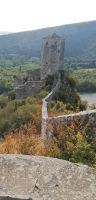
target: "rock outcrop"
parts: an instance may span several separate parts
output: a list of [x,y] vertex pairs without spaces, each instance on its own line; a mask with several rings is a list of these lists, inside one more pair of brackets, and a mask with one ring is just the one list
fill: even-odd
[[95,200],[96,198],[96,170],[84,165],[80,165],[68,162],[68,161],[45,157],[34,156],[12,155],[0,155],[0,200],[22,199],[41,200]]

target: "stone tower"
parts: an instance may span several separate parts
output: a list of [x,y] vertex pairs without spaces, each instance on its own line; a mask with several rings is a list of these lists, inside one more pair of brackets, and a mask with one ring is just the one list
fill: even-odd
[[42,60],[41,77],[41,79],[43,79],[47,77],[47,75],[49,75],[50,73],[50,75],[54,74],[59,70],[63,70],[64,60],[64,39],[57,35],[58,34],[53,33],[53,34],[43,38],[43,42],[42,57],[41,56]]

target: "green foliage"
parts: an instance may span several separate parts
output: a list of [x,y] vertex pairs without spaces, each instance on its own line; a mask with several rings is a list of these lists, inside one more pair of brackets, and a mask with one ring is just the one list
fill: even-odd
[[[13,64],[14,59],[13,58],[12,65],[9,65],[7,60],[5,58],[4,66],[2,66],[2,63],[0,59],[0,94],[8,93],[10,91],[14,89],[14,76],[18,75],[22,77],[24,79],[26,79],[26,76],[27,70],[34,69],[35,67],[35,69],[39,67],[39,63],[38,63],[34,61],[34,62],[30,60],[27,59],[27,61],[25,58],[23,62],[20,62],[23,64],[18,65],[17,64],[15,68]],[[11,57],[10,59],[12,59]]]
[[1,79],[0,84],[0,94],[6,93],[12,89],[12,88],[9,84],[5,83],[8,81],[4,80],[2,81]]
[[38,98],[42,99],[48,95],[48,91],[44,90],[41,90],[37,96]]
[[95,161],[96,157],[96,152],[95,152],[93,148],[92,150],[92,146],[85,141],[86,142],[82,142],[77,144],[72,156],[71,161],[82,163],[89,165],[92,165],[93,163],[93,167],[94,166],[96,159]]
[[79,110],[81,111],[86,110],[88,105],[87,101],[80,100],[78,103]]
[[28,97],[27,99],[23,100],[15,100],[11,101],[6,97],[1,96],[0,99],[0,108],[1,106],[0,113],[0,134],[1,136],[4,135],[14,129],[19,128],[23,125],[29,122],[31,122],[35,123],[33,115],[37,113],[40,115],[40,109],[37,109],[36,104],[36,100],[32,99],[34,98]]
[[15,91],[14,90],[10,90],[12,91],[8,92],[8,98],[11,100],[15,100]]
[[91,68],[89,69],[82,69],[74,70],[73,73],[71,73],[72,78],[74,79],[76,83],[76,87],[79,92],[96,92],[96,69],[91,69]]
[[80,125],[79,121],[75,121],[74,123],[70,123],[69,126],[60,126],[58,125],[53,127],[53,136],[54,134],[53,140],[49,142],[48,153],[49,156],[65,159],[74,162],[76,162],[86,164],[92,167],[96,167],[96,128],[90,122],[90,125],[87,121],[84,125]]
[[52,89],[53,84],[54,80],[54,76],[50,75],[48,75],[46,79],[45,85],[45,89],[50,92]]
[[8,97],[6,96],[1,95],[0,98],[0,109],[4,108],[7,104],[8,102]]

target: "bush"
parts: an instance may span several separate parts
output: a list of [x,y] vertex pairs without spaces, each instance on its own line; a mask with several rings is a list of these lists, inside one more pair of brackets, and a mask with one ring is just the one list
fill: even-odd
[[[18,100],[8,101],[8,99],[7,97],[7,103],[6,100],[5,102],[6,98],[2,97],[1,100],[1,105],[2,109],[0,111],[0,134],[4,135],[8,133],[13,129],[19,128],[23,125],[29,122],[33,122],[35,124],[36,122],[37,126],[39,126],[40,120],[41,109],[41,105],[40,102],[35,99],[34,102],[32,98],[28,98],[24,100]],[[4,98],[4,102],[3,100]]]
[[14,100],[15,98],[15,91],[14,90],[9,92],[8,93],[8,97],[10,100]]
[[36,96],[41,99],[42,99],[48,95],[48,91],[44,90],[43,90]]
[[86,110],[88,105],[87,101],[82,101],[84,100],[80,101],[78,104],[80,109],[80,111]]
[[0,96],[0,108],[3,108],[7,105],[8,101],[8,97],[6,96],[2,96],[4,95]]
[[87,122],[81,125],[79,121],[80,120],[78,120],[73,123],[71,122],[67,125],[69,126],[64,125],[60,125],[58,124],[53,126],[53,136],[52,141],[49,141],[49,144],[47,154],[49,156],[61,158],[67,160],[74,162],[77,162],[86,164],[92,167],[96,167],[96,128],[92,128],[93,125],[88,123]]

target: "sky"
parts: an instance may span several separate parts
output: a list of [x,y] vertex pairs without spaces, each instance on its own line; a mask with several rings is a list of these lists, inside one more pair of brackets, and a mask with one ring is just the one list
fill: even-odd
[[79,22],[87,21],[96,20],[96,0],[0,0],[0,31],[18,32],[22,31],[38,29],[48,27],[61,25]]

